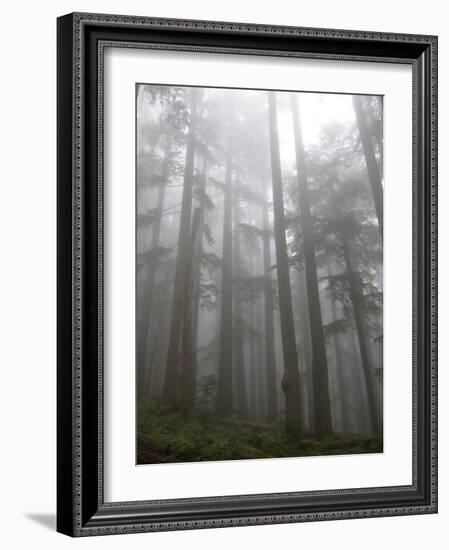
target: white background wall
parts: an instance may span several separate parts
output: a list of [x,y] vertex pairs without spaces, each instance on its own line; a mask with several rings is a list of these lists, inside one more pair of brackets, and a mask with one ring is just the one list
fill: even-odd
[[[449,41],[448,18],[443,1],[426,2],[413,0],[407,2],[344,0],[321,0],[314,2],[228,0],[221,2],[202,0],[165,0],[161,2],[134,0],[92,0],[88,2],[62,0],[58,2],[7,2],[2,8],[0,112],[1,145],[0,232],[0,321],[1,325],[0,432],[0,544],[5,548],[111,548],[126,546],[130,548],[226,548],[321,547],[356,549],[446,547],[449,533],[449,451],[447,431],[449,378],[448,371],[448,289],[448,250],[446,238],[449,228],[448,166],[447,153],[449,145],[448,107],[449,89]],[[56,17],[72,11],[86,11],[184,18],[193,18],[399,32],[439,34],[440,43],[440,403],[440,515],[390,518],[138,535],[74,540],[55,533],[55,364],[56,302],[55,297],[56,155]]]

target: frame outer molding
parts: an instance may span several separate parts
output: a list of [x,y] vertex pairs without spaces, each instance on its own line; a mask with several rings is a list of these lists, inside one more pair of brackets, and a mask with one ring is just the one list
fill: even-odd
[[[437,512],[437,117],[437,37],[433,36],[239,23],[173,19],[82,13],[75,13],[58,18],[58,244],[58,467],[58,496],[57,531],[73,536],[83,536],[235,526],[402,515]],[[420,46],[426,49],[414,69],[427,71],[423,81],[429,88],[422,93],[427,104],[415,106],[431,113],[423,133],[422,148],[426,153],[421,171],[424,183],[424,204],[420,205],[423,215],[423,233],[419,235],[427,244],[427,265],[421,266],[428,278],[424,300],[428,310],[427,337],[429,416],[428,476],[430,481],[428,502],[421,505],[376,507],[365,509],[303,513],[273,514],[198,520],[138,521],[123,516],[114,522],[113,504],[103,504],[99,498],[97,512],[90,520],[83,519],[83,464],[82,411],[83,381],[82,371],[83,287],[83,203],[82,188],[83,166],[82,103],[83,77],[83,32],[86,25],[98,25],[121,28],[138,27],[145,29],[180,30],[254,35],[271,37],[286,36],[329,40],[391,43]],[[139,502],[122,504],[138,509]],[[305,53],[309,57],[330,57],[325,55]],[[99,524],[94,520],[96,515],[101,520]],[[70,67],[66,62],[70,57],[72,62]],[[330,496],[339,491],[329,491]],[[68,139],[68,127],[72,130]],[[423,64],[422,56],[428,57]]]

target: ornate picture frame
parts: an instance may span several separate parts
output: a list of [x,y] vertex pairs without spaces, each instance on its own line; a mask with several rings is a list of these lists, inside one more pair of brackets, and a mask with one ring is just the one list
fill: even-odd
[[[356,518],[437,512],[437,37],[429,36],[202,21],[75,13],[58,18],[58,165],[57,169],[58,189],[58,336],[58,460],[57,531],[72,536],[81,536]],[[218,53],[225,56],[240,55],[280,58],[294,57],[314,60],[409,65],[412,71],[412,191],[413,273],[412,366],[412,484],[218,496],[213,494],[192,498],[154,498],[150,489],[145,500],[106,501],[104,494],[104,393],[104,281],[108,276],[104,269],[104,109],[104,53],[106,47],[191,52]]]

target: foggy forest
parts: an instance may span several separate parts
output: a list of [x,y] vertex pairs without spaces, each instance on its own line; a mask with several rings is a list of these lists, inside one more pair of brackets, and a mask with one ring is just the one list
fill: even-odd
[[136,358],[137,464],[327,455],[382,452],[383,316],[383,108],[380,96],[138,84],[136,88]]

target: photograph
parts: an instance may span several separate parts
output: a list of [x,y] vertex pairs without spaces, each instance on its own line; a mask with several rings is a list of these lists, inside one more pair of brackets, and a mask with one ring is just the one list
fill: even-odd
[[188,86],[160,83],[137,83],[135,95],[136,228],[135,282],[136,464],[147,464],[383,453],[383,96],[294,90],[273,90]]

